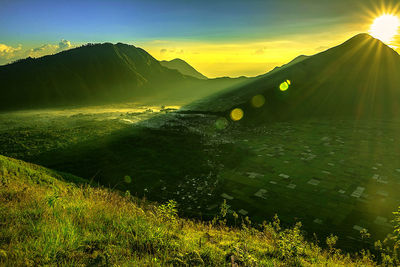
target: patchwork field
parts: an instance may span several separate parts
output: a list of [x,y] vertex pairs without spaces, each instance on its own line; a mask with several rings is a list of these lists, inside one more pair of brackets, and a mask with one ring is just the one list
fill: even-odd
[[361,238],[360,230],[366,228],[373,238],[383,238],[391,229],[392,212],[396,210],[400,203],[400,156],[398,136],[400,129],[398,122],[310,121],[301,121],[288,123],[278,123],[248,131],[234,131],[230,133],[235,144],[248,152],[241,162],[233,168],[225,168],[218,174],[223,186],[223,194],[219,198],[225,198],[233,211],[247,215],[258,221],[277,213],[284,222],[301,221],[308,232],[324,236],[331,232],[340,236],[339,242],[344,246],[352,246]]
[[[377,239],[383,239],[392,229],[391,223],[392,213],[400,204],[400,154],[398,137],[400,132],[399,122],[390,121],[350,121],[344,120],[328,121],[317,120],[280,122],[248,128],[240,123],[231,123],[223,130],[216,126],[217,116],[200,116],[193,114],[164,114],[178,107],[127,106],[97,107],[85,109],[6,113],[0,114],[0,154],[26,160],[69,173],[152,200],[163,202],[173,199],[178,202],[180,214],[190,217],[210,219],[219,214],[221,204],[225,199],[229,207],[228,223],[235,223],[234,212],[239,215],[239,221],[247,216],[255,223],[270,221],[276,213],[284,225],[291,225],[300,220],[310,239],[315,232],[320,241],[331,233],[339,236],[338,245],[349,249],[370,246]],[[359,232],[366,228],[372,238],[362,239]]]

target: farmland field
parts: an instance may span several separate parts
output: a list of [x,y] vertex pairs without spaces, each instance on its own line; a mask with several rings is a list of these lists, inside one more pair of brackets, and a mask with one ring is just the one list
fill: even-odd
[[[339,246],[348,248],[382,238],[391,231],[391,214],[400,205],[400,199],[396,194],[400,188],[400,154],[398,136],[400,129],[398,122],[390,121],[317,120],[278,122],[249,128],[232,122],[224,129],[216,127],[217,116],[200,116],[171,113],[166,114],[156,106],[126,106],[100,107],[65,111],[59,110],[28,112],[3,113],[0,128],[0,154],[23,159],[62,171],[71,173],[107,186],[111,186],[154,201],[165,201],[174,198],[179,204],[181,213],[191,217],[211,219],[219,212],[219,207],[225,198],[230,208],[228,217],[233,224],[233,211],[243,218],[247,216],[255,223],[270,219],[277,213],[284,224],[291,225],[300,220],[309,238],[315,232],[320,239],[331,233],[339,236]],[[366,228],[371,234],[371,239],[361,240],[360,230]]]
[[287,123],[278,123],[246,131],[233,132],[232,137],[237,146],[248,152],[241,162],[232,169],[223,169],[219,174],[219,178],[222,182],[224,193],[230,197],[227,201],[236,212],[240,210],[258,221],[277,213],[284,222],[301,221],[309,232],[325,235],[331,232],[337,234],[341,237],[340,241],[343,246],[349,246],[361,238],[359,231],[365,227],[375,239],[384,237],[391,229],[392,212],[396,210],[400,203],[400,199],[397,193],[400,188],[400,170],[398,133],[400,129],[398,122],[310,121],[298,121]]

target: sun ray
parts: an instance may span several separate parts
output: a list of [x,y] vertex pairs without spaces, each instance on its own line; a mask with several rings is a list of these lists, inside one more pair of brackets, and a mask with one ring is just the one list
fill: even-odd
[[383,14],[375,19],[370,29],[370,33],[373,37],[378,39],[387,44],[391,44],[394,39],[394,37],[398,34],[398,30],[400,25],[400,21],[398,17],[396,15],[388,14]]

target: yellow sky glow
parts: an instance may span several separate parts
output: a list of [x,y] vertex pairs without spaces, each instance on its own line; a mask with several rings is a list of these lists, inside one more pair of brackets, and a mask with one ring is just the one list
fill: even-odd
[[275,67],[287,63],[299,55],[312,55],[323,51],[344,41],[361,32],[368,32],[369,25],[353,25],[345,31],[337,30],[337,34],[329,32],[320,34],[304,35],[280,37],[279,39],[261,41],[226,43],[209,43],[182,41],[159,40],[139,43],[138,45],[146,50],[158,60],[171,60],[175,58],[180,58],[186,61],[203,74],[210,78],[226,76],[234,77],[243,76],[255,76],[263,74],[271,70]]

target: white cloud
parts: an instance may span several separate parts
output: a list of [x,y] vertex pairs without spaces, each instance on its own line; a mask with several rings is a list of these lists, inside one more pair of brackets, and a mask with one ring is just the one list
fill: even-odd
[[8,46],[4,44],[0,44],[0,51],[1,55],[5,54],[14,53],[12,52],[18,51],[22,49],[21,45],[19,45],[19,46],[15,48],[10,46]]
[[162,55],[166,55],[168,54],[170,56],[175,54],[178,55],[183,54],[186,52],[182,49],[173,48],[167,49],[168,48],[164,48],[160,50],[160,54]]
[[0,65],[9,63],[14,61],[20,59],[28,57],[39,57],[47,55],[54,54],[67,49],[74,48],[70,41],[63,39],[57,44],[45,44],[39,47],[23,50],[21,44],[17,47],[12,47],[5,44],[0,44]]
[[71,42],[67,40],[63,39],[59,42],[58,47],[58,48],[60,51],[68,49],[72,47]]
[[5,64],[9,62],[13,61],[19,58],[20,58],[23,53],[22,50],[22,46],[20,45],[17,47],[7,46],[9,45],[4,44],[0,44],[0,65]]
[[26,50],[24,56],[26,57],[30,56],[31,57],[39,57],[50,54],[54,54],[58,49],[58,45],[46,44],[39,47]]
[[254,53],[256,55],[261,55],[265,53],[266,47],[261,48],[257,49]]
[[47,45],[43,45],[39,47],[31,49],[28,51],[35,52],[41,52],[50,50],[54,50],[58,48],[58,46],[57,45],[45,44]]
[[0,64],[3,64],[8,62],[14,59],[16,55],[20,54],[22,49],[21,45],[20,45],[17,47],[7,46],[9,45],[4,44],[0,44]]

